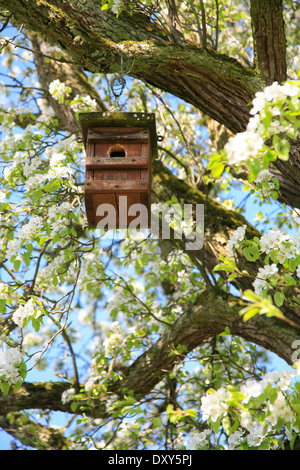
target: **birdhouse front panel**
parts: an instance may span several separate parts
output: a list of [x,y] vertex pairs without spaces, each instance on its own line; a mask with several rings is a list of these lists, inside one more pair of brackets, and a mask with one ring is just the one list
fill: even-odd
[[151,203],[151,168],[152,156],[156,157],[156,141],[153,137],[154,130],[153,125],[153,115],[143,115],[143,119],[139,114],[122,113],[122,118],[112,118],[99,120],[99,113],[91,113],[95,119],[89,114],[88,125],[82,127],[85,132],[86,162],[85,203],[88,222],[91,228],[113,228],[128,228],[131,222],[139,220],[139,227],[147,229],[150,225]]

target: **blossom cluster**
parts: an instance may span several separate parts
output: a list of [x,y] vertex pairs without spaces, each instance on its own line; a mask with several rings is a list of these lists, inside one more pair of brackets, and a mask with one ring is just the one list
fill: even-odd
[[74,388],[70,388],[70,389],[65,390],[62,394],[61,398],[62,404],[66,404],[71,401],[76,392]]
[[231,397],[231,395],[224,387],[207,394],[201,398],[201,403],[202,403],[201,407],[202,415],[203,420],[207,420],[209,419],[214,422],[221,416],[227,413],[228,407],[227,403]]
[[230,138],[228,142],[225,146],[228,162],[232,165],[244,160],[246,160],[254,156],[262,149],[264,142],[263,138],[257,133],[252,131],[247,130],[246,132],[236,134],[235,136]]
[[[289,234],[284,231],[276,229],[272,229],[267,233],[262,235],[259,241],[259,245],[261,253],[271,254],[276,263],[283,264],[290,259],[296,259],[300,245],[300,238],[294,235]],[[268,285],[267,279],[272,278],[278,271],[277,264],[273,263],[270,265],[266,265],[258,270],[257,276],[253,284],[254,289],[256,294],[261,295],[264,289],[266,289]],[[300,278],[300,266],[298,266],[296,270],[296,275]]]
[[67,94],[69,94],[71,90],[66,84],[62,82],[58,79],[52,81],[49,86],[49,91],[52,96],[56,99],[59,100],[63,100]]
[[[108,335],[103,344],[106,356],[110,356],[110,355],[114,354],[115,349],[121,344],[122,337],[121,333],[117,331]],[[119,327],[118,323],[114,321],[113,328],[114,329],[118,329]]]
[[[201,406],[202,418],[211,423],[215,423],[219,420],[227,416],[230,411],[231,407],[238,406],[239,410],[239,427],[228,436],[228,446],[229,450],[241,448],[242,444],[251,447],[258,447],[269,432],[273,434],[279,421],[284,423],[284,433],[289,440],[293,432],[300,433],[296,423],[296,415],[295,411],[290,404],[292,402],[291,387],[293,379],[300,373],[299,367],[291,371],[273,371],[269,372],[260,380],[248,379],[245,383],[240,386],[239,390],[230,391],[223,387],[217,390],[210,389],[207,393],[201,400]],[[265,422],[264,426],[256,416],[253,400],[259,400],[264,394],[268,398],[263,400],[264,404],[260,407],[260,413],[265,413]],[[194,437],[196,448],[207,445],[207,438],[210,433],[206,432]],[[289,400],[286,400],[285,393],[289,393]]]
[[[292,97],[297,96],[299,92],[299,88],[291,83],[287,82],[280,86],[276,80],[275,82],[269,86],[266,86],[262,92],[257,92],[252,102],[253,107],[250,111],[250,115],[255,115],[263,111],[267,103],[276,102],[279,100],[285,99],[287,97]],[[279,114],[280,110],[277,108],[273,109],[273,113]]]
[[15,259],[22,261],[23,259],[21,249],[24,242],[28,242],[34,239],[35,235],[40,232],[41,228],[43,225],[43,219],[38,216],[32,216],[28,223],[23,225],[14,239],[8,241],[6,252],[6,255],[10,258],[14,256],[17,258]]
[[243,241],[243,239],[244,239],[247,226],[245,225],[239,227],[235,230],[229,240],[228,248],[228,252],[229,256],[233,256],[233,249],[237,244],[239,242]]
[[33,299],[31,298],[30,300],[25,303],[27,304],[21,305],[15,311],[12,316],[13,321],[20,327],[23,328],[24,324],[28,323],[29,320],[35,317],[35,318],[41,314],[38,308],[37,310]]
[[112,12],[116,14],[118,14],[123,5],[123,4],[122,0],[114,0],[112,8]]
[[258,185],[258,187],[261,191],[262,195],[265,197],[271,196],[272,192],[276,187],[275,183],[271,179],[275,177],[274,176],[269,170],[265,169],[260,171],[257,177],[254,182]]
[[271,265],[266,265],[262,268],[258,268],[258,273],[254,282],[253,283],[254,290],[256,294],[261,295],[263,291],[267,286],[268,284],[267,280],[279,271],[277,267],[274,263]]
[[[251,116],[245,132],[239,133],[229,139],[224,148],[226,153],[228,162],[233,165],[257,156],[262,151],[267,148],[264,143],[270,136],[284,132],[291,128],[291,124],[284,120],[283,106],[287,103],[287,99],[296,99],[300,93],[300,87],[298,82],[287,82],[280,86],[277,81],[271,85],[267,86],[262,92],[257,92],[252,103],[253,107],[250,111]],[[267,114],[274,118],[264,123]],[[276,121],[274,116],[278,118]]]
[[96,109],[97,105],[96,100],[91,98],[90,96],[84,96],[76,95],[74,99],[70,102],[70,106],[72,110],[76,113],[79,112],[90,112]]
[[39,123],[44,126],[45,125],[51,125],[53,124],[53,120],[55,116],[55,113],[52,107],[48,105],[47,101],[43,99],[38,99],[37,102],[39,108],[41,112],[40,117],[39,115],[36,122]]
[[277,261],[282,264],[288,259],[295,257],[300,247],[300,237],[295,236],[290,234],[285,231],[277,229],[272,229],[267,233],[262,235],[259,242],[260,244],[260,248],[262,252],[268,254],[272,251],[274,251],[276,256]]
[[11,384],[15,384],[19,380],[20,376],[19,366],[22,360],[22,354],[18,348],[6,346],[5,349],[2,345],[3,350],[0,353],[0,382],[5,382]]
[[[71,108],[75,113],[80,112],[90,112],[94,110],[97,106],[96,100],[91,98],[89,95],[81,96],[77,94],[70,102],[64,104],[69,104]],[[64,82],[60,82],[58,78],[50,83],[49,87],[49,91],[52,96],[61,103],[65,101],[66,96],[70,94],[72,91],[71,87],[67,86]],[[48,114],[52,112],[53,111],[49,110]]]
[[[296,260],[299,255],[300,245],[300,237],[290,234],[285,231],[277,229],[271,229],[270,231],[264,234],[256,241],[252,247],[256,244],[254,261],[262,254],[270,255],[272,263],[270,264],[266,264],[258,269],[257,275],[253,283],[255,294],[262,295],[263,291],[268,288],[269,285],[272,285],[272,280],[279,271],[277,264],[283,264],[292,259]],[[234,231],[233,235],[230,237],[228,245],[228,253],[230,257],[233,257],[235,248],[244,241],[246,228],[246,224]],[[300,265],[296,265],[294,269],[298,278],[300,278]],[[247,240],[243,243],[247,244]],[[262,174],[262,179],[265,177]]]

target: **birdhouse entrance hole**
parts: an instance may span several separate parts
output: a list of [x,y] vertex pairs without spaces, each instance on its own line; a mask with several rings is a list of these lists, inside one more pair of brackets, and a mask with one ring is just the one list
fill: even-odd
[[110,148],[108,153],[109,153],[110,158],[125,158],[126,156],[126,152],[124,147],[120,146],[118,146]]
[[[152,158],[157,158],[157,141],[155,115],[151,113],[81,113],[79,116],[86,153],[85,198],[85,205],[89,228],[113,228],[102,225],[108,207],[113,208],[112,212],[116,218],[116,228],[130,228],[131,221],[137,221],[139,208],[143,211],[143,220],[139,228],[149,228],[151,224],[150,220],[151,214],[151,176]],[[144,217],[145,211],[148,216]]]

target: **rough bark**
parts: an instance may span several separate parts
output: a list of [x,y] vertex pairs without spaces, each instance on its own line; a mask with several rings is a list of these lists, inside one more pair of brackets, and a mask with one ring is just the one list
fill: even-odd
[[255,64],[259,71],[266,85],[269,85],[276,81],[280,83],[286,80],[286,41],[284,28],[283,11],[283,0],[252,0],[251,3],[252,32],[253,30]]

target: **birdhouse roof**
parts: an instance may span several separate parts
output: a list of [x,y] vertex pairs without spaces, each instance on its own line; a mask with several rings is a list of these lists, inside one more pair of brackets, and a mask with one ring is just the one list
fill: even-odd
[[[142,129],[145,129],[149,131],[149,140],[151,144],[151,151],[153,158],[157,158],[158,155],[157,150],[157,140],[155,116],[155,113],[130,113],[117,111],[113,112],[105,112],[79,113],[79,121],[81,126],[83,139],[85,147],[86,146],[90,130],[96,128],[101,129],[105,129],[104,133],[107,137],[109,128],[113,129],[112,138],[116,138],[120,133],[123,139],[126,134],[126,130],[128,130],[128,135],[133,136],[132,129],[136,129],[136,136],[141,135]],[[99,139],[101,138],[99,134]]]

